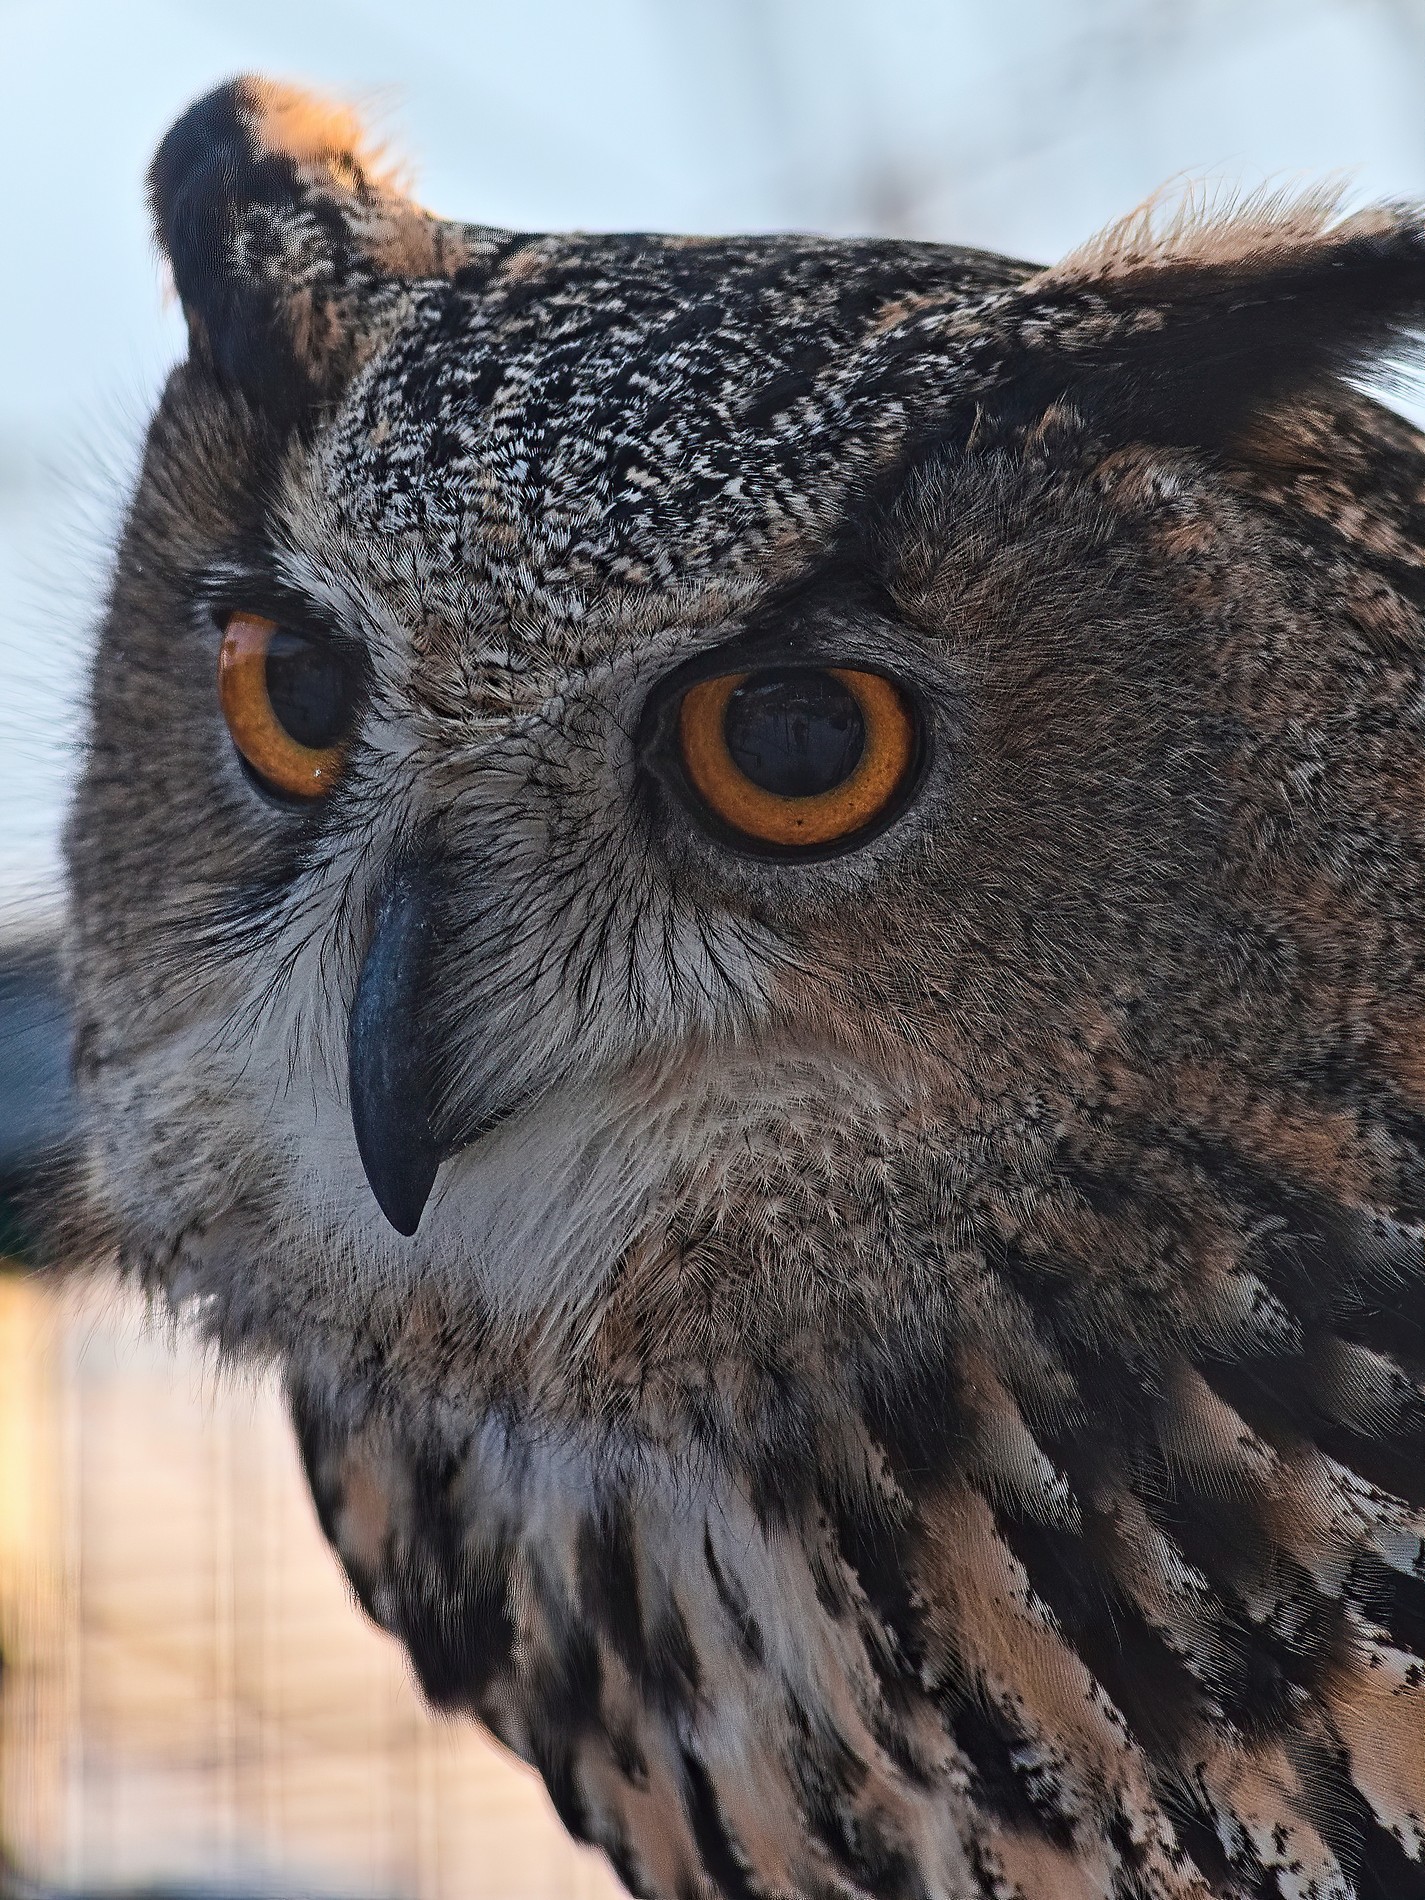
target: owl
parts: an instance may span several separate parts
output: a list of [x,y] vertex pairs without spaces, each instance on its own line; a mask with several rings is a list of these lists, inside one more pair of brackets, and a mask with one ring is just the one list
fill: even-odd
[[89,738],[68,827],[82,1233],[231,1354],[281,1370],[319,1517],[367,1612],[402,1642],[432,1703],[475,1716],[539,1772],[565,1825],[654,1900],[1411,1900],[1425,1878],[1425,441],[1362,392],[1425,318],[1425,217],[1398,207],[1344,217],[1327,197],[1124,223],[1052,269],[940,245],[795,237],[541,236],[438,220],[411,201],[341,108],[246,78],[193,105],[159,147],[149,191],[190,337],[153,418],[93,664]]

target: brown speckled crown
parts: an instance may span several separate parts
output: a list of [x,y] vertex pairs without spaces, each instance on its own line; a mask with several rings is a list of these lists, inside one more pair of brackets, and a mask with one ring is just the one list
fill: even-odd
[[[1352,386],[1425,317],[1425,226],[1404,209],[1339,220],[1323,200],[1119,229],[1051,271],[942,247],[802,238],[534,237],[436,221],[398,192],[346,116],[260,81],[238,81],[190,109],[155,159],[151,199],[192,337],[155,420],[99,653],[90,754],[69,832],[90,1219],[126,1262],[232,1348],[283,1363],[321,1517],[368,1610],[403,1639],[432,1698],[475,1713],[541,1771],[562,1817],[645,1895],[934,1900],[1405,1900],[1425,1894],[1425,444]],[[821,665],[883,665],[922,709],[926,763],[908,807],[862,848],[814,866],[739,859],[646,766],[643,707],[679,666],[771,644]],[[441,1064],[442,1177],[414,1240],[380,1227],[355,1158],[342,1051],[374,916],[416,849],[437,897],[414,1009]],[[299,816],[264,808],[232,762],[214,703],[211,611],[240,601],[362,654],[362,718],[338,792]]]

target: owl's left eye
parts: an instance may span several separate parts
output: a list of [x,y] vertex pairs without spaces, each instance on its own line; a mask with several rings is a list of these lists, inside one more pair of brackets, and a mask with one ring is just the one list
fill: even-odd
[[715,819],[754,846],[794,852],[841,849],[878,829],[899,806],[916,764],[917,730],[913,711],[901,689],[885,676],[855,669],[792,666],[749,673],[727,673],[695,684],[681,697],[676,731],[683,768],[694,792]]
[[226,622],[218,663],[219,700],[228,729],[243,760],[265,788],[283,798],[308,800],[321,797],[332,787],[343,763],[344,745],[354,712],[355,684],[350,667],[328,643],[318,641],[260,615],[237,611]]

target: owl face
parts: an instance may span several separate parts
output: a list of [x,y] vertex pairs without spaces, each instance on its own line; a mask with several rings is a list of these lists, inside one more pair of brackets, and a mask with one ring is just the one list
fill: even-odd
[[332,1324],[430,1296],[465,1329],[616,1357],[632,1310],[676,1358],[802,1334],[873,1334],[918,1301],[954,1308],[965,1249],[1068,1207],[1067,1140],[1089,1175],[1171,1120],[1214,1064],[1269,1086],[1290,1014],[1248,885],[1258,871],[1254,774],[1292,692],[1253,693],[1254,667],[1312,684],[1294,640],[1289,527],[1253,491],[1261,466],[1313,452],[1262,425],[1274,402],[1387,333],[1375,279],[1326,321],[1303,315],[1301,282],[1407,243],[1385,226],[1301,225],[1256,257],[1246,227],[1157,255],[1129,233],[1055,274],[939,247],[794,239],[528,238],[428,219],[368,166],[341,121],[246,81],[189,114],[155,161],[152,199],[193,337],[156,416],[96,665],[92,745],[70,832],[93,1197],[126,1251],[240,1331],[286,1343],[316,1313]]

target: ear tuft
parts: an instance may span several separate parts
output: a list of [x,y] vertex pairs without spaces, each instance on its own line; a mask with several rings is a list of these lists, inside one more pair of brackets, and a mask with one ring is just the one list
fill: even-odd
[[1385,206],[1342,217],[1338,185],[1295,198],[1261,195],[1216,210],[1198,194],[1173,203],[1153,200],[1057,265],[1027,278],[1009,297],[1027,345],[1003,404],[1006,413],[1037,414],[1060,402],[1068,402],[1104,440],[1140,440],[1236,454],[1268,411],[1328,384],[1376,374],[1387,359],[1416,350],[1425,312],[1425,215],[1413,207]]
[[256,145],[263,156],[290,161],[294,166],[322,169],[354,191],[366,188],[395,192],[402,189],[397,168],[391,164],[384,147],[374,145],[355,110],[345,104],[269,80],[249,79],[235,82],[251,98],[251,122]]
[[1122,283],[1151,271],[1250,266],[1316,247],[1333,236],[1390,226],[1393,214],[1376,207],[1349,218],[1343,214],[1344,181],[1330,179],[1296,194],[1265,189],[1244,195],[1216,193],[1200,180],[1158,190],[1125,216],[1028,280],[1026,286],[1040,291],[1056,286]]
[[286,421],[333,394],[355,366],[373,319],[402,281],[443,275],[468,260],[482,233],[433,219],[400,191],[395,174],[350,110],[289,87],[250,76],[227,83],[193,105],[164,137],[149,172],[149,197],[157,237],[169,260],[189,325],[192,349],[224,386]]

